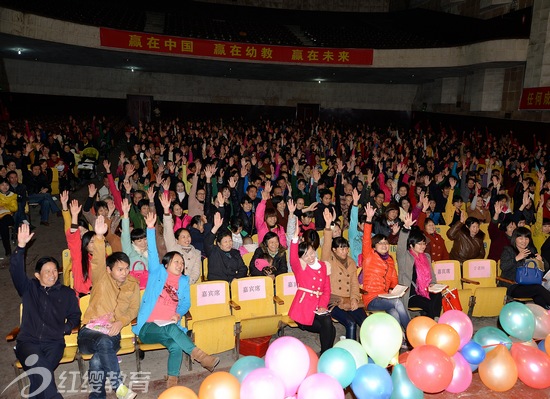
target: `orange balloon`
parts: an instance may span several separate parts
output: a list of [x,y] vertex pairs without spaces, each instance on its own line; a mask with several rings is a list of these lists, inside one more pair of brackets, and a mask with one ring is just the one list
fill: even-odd
[[480,364],[478,369],[480,378],[485,385],[490,389],[497,392],[503,392],[507,391],[513,387],[517,381],[518,377],[518,370],[515,362],[507,348],[503,344],[498,344],[495,348],[487,353],[485,359]]
[[306,376],[307,377],[313,374],[317,373],[317,367],[319,359],[318,355],[317,354],[312,348],[307,345],[304,345],[307,349],[310,361],[309,366],[308,372]]
[[166,390],[159,395],[158,399],[198,399],[198,396],[189,388],[182,386],[175,386]]
[[239,399],[240,395],[240,383],[236,377],[229,373],[220,371],[221,372],[215,372],[206,377],[203,381],[199,389],[199,399]]
[[431,328],[437,324],[434,320],[428,317],[424,316],[420,316],[412,319],[409,323],[406,330],[407,339],[411,345],[415,348],[422,345],[426,344],[426,337],[428,332]]
[[444,351],[447,355],[452,356],[456,353],[459,348],[460,344],[460,337],[457,331],[451,326],[447,324],[435,324],[428,332],[426,338],[426,344],[435,346]]
[[536,347],[535,348],[518,343],[513,343],[511,350],[511,355],[515,362],[518,370],[518,377],[527,386],[537,389],[545,389],[550,387],[550,356],[549,356],[541,351]]
[[550,357],[550,334],[548,334],[545,339],[545,351]]

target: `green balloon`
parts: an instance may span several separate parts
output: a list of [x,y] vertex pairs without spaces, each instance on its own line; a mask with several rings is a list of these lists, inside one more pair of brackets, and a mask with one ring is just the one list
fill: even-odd
[[397,354],[401,346],[403,338],[403,333],[399,322],[393,317],[386,313],[381,312],[370,315],[362,324],[360,332],[361,344],[365,349],[367,354],[373,360],[375,364],[383,368],[387,367],[392,358]]
[[506,333],[499,329],[494,327],[489,326],[487,327],[483,327],[474,334],[473,340],[483,347],[486,353],[490,352],[491,350],[495,349],[498,344],[502,344],[506,346],[509,351],[511,349],[512,343],[511,339],[506,335]]
[[391,378],[393,386],[393,390],[390,399],[423,399],[424,395],[423,391],[418,388],[412,383],[407,374],[406,369],[402,364],[398,364],[393,367]]
[[527,341],[532,340],[535,329],[535,317],[532,311],[526,305],[519,302],[510,302],[503,307],[499,316],[499,320],[504,330],[510,335],[523,341]]
[[358,342],[352,339],[344,339],[337,342],[334,346],[340,348],[344,349],[350,353],[355,360],[356,368],[358,368],[363,365],[368,363],[368,357],[364,347]]

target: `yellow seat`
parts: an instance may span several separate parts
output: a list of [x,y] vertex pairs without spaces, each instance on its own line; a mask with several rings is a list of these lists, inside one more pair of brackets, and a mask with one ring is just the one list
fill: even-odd
[[[74,361],[76,357],[78,348],[77,340],[78,334],[78,329],[75,329],[71,334],[64,337],[65,343],[65,348],[61,359],[59,364],[63,364],[70,363]],[[15,376],[18,382],[19,392],[24,392],[23,379],[19,377],[22,370],[22,366],[19,360],[15,360],[12,365],[15,373]],[[11,342],[15,340],[19,332],[19,327],[15,327],[6,337],[6,341]],[[23,306],[21,303],[20,308],[20,320],[22,316]],[[82,384],[83,381],[81,373],[80,375],[81,378],[80,383]]]
[[245,265],[246,265],[249,270],[250,268],[250,263],[254,255],[254,252],[249,252],[243,255],[242,256],[243,261]]
[[[190,286],[190,291],[191,305],[188,314],[185,318],[186,327],[191,331],[190,337],[196,345],[208,354],[212,354],[224,352],[233,349],[235,359],[239,358],[236,348],[238,344],[238,331],[236,326],[237,320],[235,316],[231,314],[229,284],[225,281],[210,281],[197,283]],[[191,363],[189,358],[189,369],[191,369]]]
[[254,243],[258,244],[258,234],[255,234],[251,236],[251,240],[252,239]]
[[273,280],[270,277],[264,276],[234,279],[231,284],[231,295],[234,306],[232,310],[239,324],[240,339],[244,339],[262,337],[272,335],[278,332],[282,317],[282,315],[275,313]]
[[346,229],[342,231],[342,237],[349,241],[349,229]]
[[[120,348],[116,355],[122,355],[134,353],[135,349],[135,335],[131,330],[132,325],[128,324],[122,328],[121,333]],[[90,360],[93,355],[89,354],[84,354],[77,352],[76,358],[78,362],[80,371],[81,377],[84,381],[84,361]],[[84,315],[89,305],[90,295],[86,295],[80,298],[80,308],[83,316]]]
[[481,231],[485,234],[484,239],[485,257],[483,258],[487,259],[490,249],[491,241],[490,236],[488,230],[489,223],[481,223],[479,226]]
[[447,285],[451,290],[455,288],[458,290],[459,297],[463,312],[467,313],[470,306],[470,301],[472,300],[473,292],[471,289],[463,289],[461,280],[460,263],[455,260],[441,260],[443,261],[433,262],[432,266],[438,283]]
[[71,256],[70,251],[69,249],[66,249],[62,251],[62,262],[63,280],[63,284],[72,288],[74,287],[74,280],[72,274],[72,260]]
[[51,189],[51,194],[54,195],[59,195],[60,191],[59,190],[59,172],[57,168],[54,167],[49,169],[52,171],[52,181],[50,185]]
[[288,313],[296,292],[297,287],[295,277],[293,273],[283,273],[275,277],[275,295],[274,299],[276,307],[276,313],[282,315],[281,324],[278,333],[279,336],[284,335],[284,329],[286,326],[297,327],[297,323],[288,316]]
[[473,298],[468,314],[475,317],[494,317],[499,315],[506,299],[506,287],[497,287],[496,261],[488,259],[473,259],[464,262],[462,267],[463,275],[462,283],[464,289],[471,289],[473,292]]
[[208,258],[204,258],[202,261],[201,276],[201,281],[207,281],[208,273]]

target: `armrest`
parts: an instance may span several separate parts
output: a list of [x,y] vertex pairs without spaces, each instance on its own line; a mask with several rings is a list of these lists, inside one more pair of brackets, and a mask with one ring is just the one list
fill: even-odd
[[20,327],[16,327],[6,335],[6,341],[9,342],[10,342],[16,339],[20,331]]
[[240,305],[232,300],[230,300],[229,303],[230,307],[236,310],[240,310],[241,309]]
[[276,295],[273,297],[273,301],[278,305],[284,305],[284,300],[280,298]]
[[472,280],[465,278],[461,278],[461,281],[466,283],[476,285],[480,285],[480,282],[473,280]]
[[75,327],[74,327],[71,332],[71,334],[78,334],[79,331],[81,327],[80,325]]
[[135,318],[131,321],[131,325],[133,326],[137,325],[137,318]]
[[499,281],[504,282],[510,284],[516,284],[516,282],[502,277],[496,277],[496,280]]
[[184,318],[186,322],[192,320],[192,316],[189,310],[184,316]]

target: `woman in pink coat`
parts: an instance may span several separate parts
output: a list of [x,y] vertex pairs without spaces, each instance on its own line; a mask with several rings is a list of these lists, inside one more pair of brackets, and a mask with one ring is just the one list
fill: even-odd
[[[331,292],[330,279],[327,273],[327,265],[323,262],[319,262],[312,246],[304,242],[299,242],[299,229],[296,230],[290,245],[290,264],[295,275],[297,286],[296,294],[289,311],[289,315],[298,325],[301,329],[320,334],[321,354],[333,346],[336,332],[327,307],[329,302]],[[291,217],[296,217],[291,209],[295,205],[289,199],[289,209]]]

